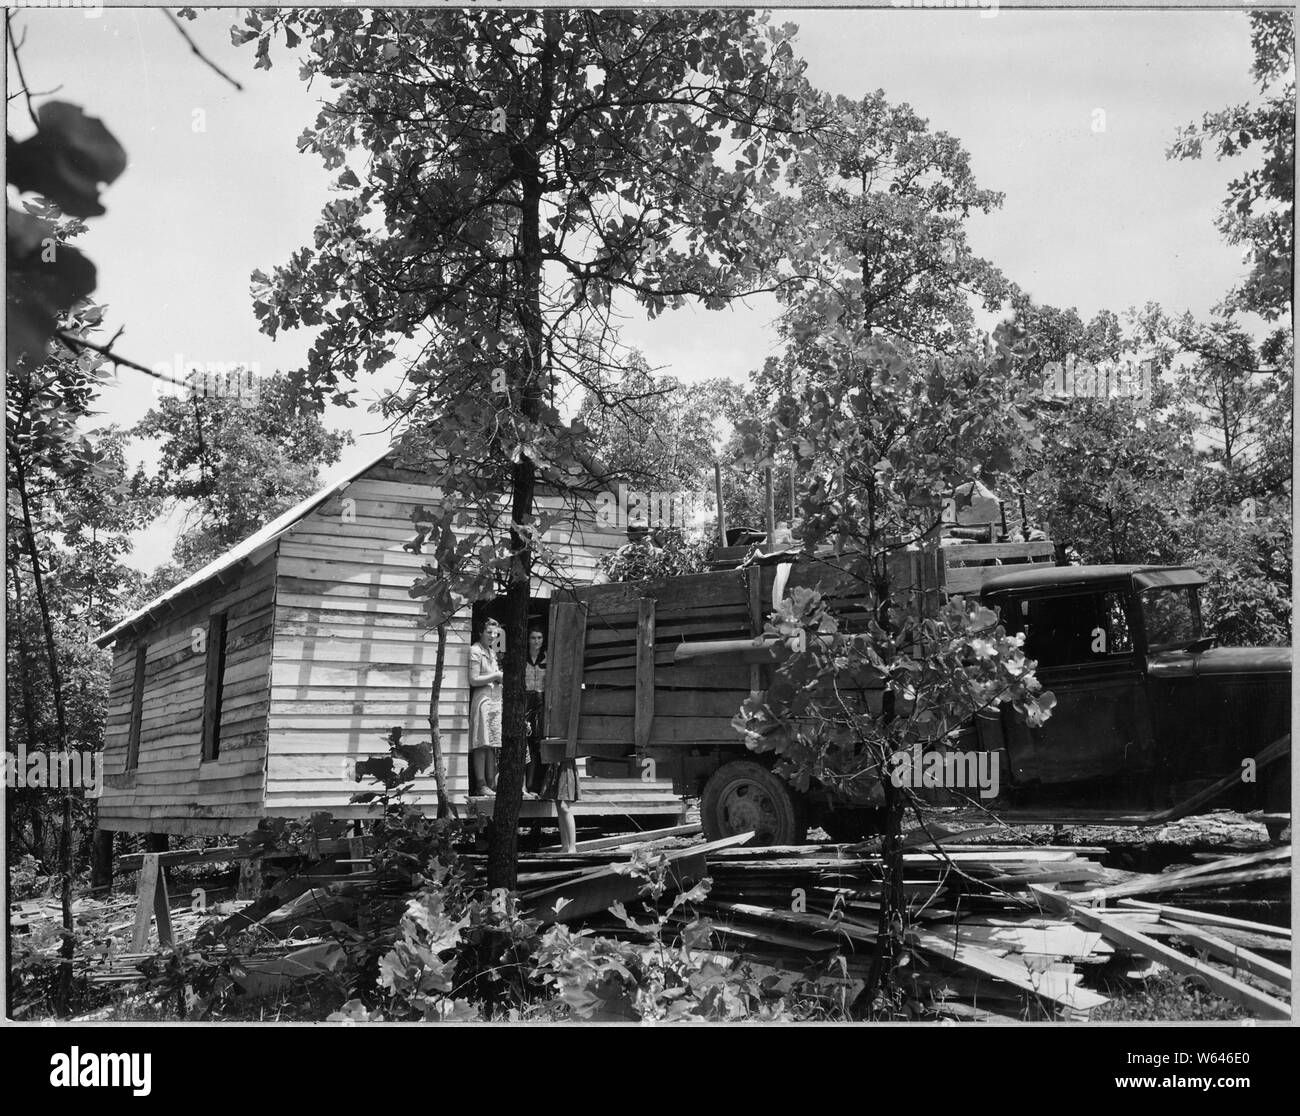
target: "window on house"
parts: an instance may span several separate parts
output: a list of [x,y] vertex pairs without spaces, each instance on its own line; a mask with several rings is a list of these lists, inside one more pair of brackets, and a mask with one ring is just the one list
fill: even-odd
[[134,770],[138,767],[145,679],[145,670],[147,651],[146,646],[142,644],[136,647],[134,663],[133,685],[130,712],[130,723],[127,752],[126,771]]
[[224,612],[210,616],[206,644],[206,660],[202,730],[202,760],[213,760],[219,757],[222,704],[222,691],[225,668],[227,616]]

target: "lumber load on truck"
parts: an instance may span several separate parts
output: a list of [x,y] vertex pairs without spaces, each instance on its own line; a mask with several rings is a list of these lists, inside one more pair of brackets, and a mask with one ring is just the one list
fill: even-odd
[[[857,557],[792,553],[760,555],[756,562],[737,568],[668,578],[585,586],[557,596],[553,602],[551,660],[553,670],[547,702],[547,732],[556,751],[563,742],[567,755],[586,756],[592,773],[672,779],[680,794],[694,794],[719,763],[746,750],[731,721],[750,693],[767,689],[771,668],[756,641],[762,634],[766,616],[799,587],[819,590],[843,623],[866,624],[874,591],[854,568]],[[989,546],[899,548],[888,557],[889,584],[894,595],[918,594],[925,608],[941,601],[947,577],[956,571],[961,584],[979,586],[980,570],[999,571]],[[1018,562],[1052,560],[1050,543],[1011,544],[1003,557]],[[717,649],[712,655],[687,657],[680,652],[705,643]]]

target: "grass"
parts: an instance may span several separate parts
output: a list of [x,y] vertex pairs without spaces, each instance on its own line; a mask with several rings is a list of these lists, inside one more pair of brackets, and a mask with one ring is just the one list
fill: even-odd
[[1119,979],[1106,992],[1113,997],[1110,1002],[1094,1010],[1091,1017],[1093,1021],[1123,1022],[1155,1021],[1164,1022],[1222,1022],[1255,1018],[1249,1010],[1208,990],[1202,981],[1192,976],[1164,972],[1142,980]]

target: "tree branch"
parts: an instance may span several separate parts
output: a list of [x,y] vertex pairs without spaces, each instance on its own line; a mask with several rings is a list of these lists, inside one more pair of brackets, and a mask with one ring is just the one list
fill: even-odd
[[39,130],[40,126],[32,102],[32,97],[19,57],[18,45],[13,36],[12,24],[13,12],[7,9],[5,17],[6,35],[14,61],[15,68],[26,103],[28,112],[34,126]]
[[170,10],[162,9],[165,16],[172,24],[189,46],[192,53],[222,78],[230,84],[238,91],[243,92],[243,86],[204,55],[184,28]]
[[[106,357],[117,366],[127,367],[163,381],[185,388],[190,388],[192,385],[162,373],[157,372],[145,366],[120,356],[112,351],[111,345],[100,345],[86,340],[66,331],[58,330],[54,335],[67,346],[96,352]],[[120,329],[114,340],[122,333]]]

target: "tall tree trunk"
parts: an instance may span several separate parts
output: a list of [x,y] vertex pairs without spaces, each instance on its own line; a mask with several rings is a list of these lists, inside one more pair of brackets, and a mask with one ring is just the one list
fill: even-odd
[[[884,742],[880,781],[884,796],[881,854],[882,881],[876,947],[863,996],[869,1011],[874,1011],[878,1000],[884,999],[887,1012],[895,997],[897,966],[906,935],[908,911],[904,898],[903,878],[902,827],[906,791],[895,786],[886,774],[892,767],[894,743],[890,729],[895,710],[895,693],[887,688],[882,696],[881,718]],[[868,551],[872,589],[876,595],[875,616],[886,633],[892,633],[895,626],[889,612],[892,596],[887,544],[880,521],[883,517],[882,501],[873,471],[865,477],[868,529]],[[863,322],[868,338],[871,332],[870,260],[864,252],[862,263],[863,295]],[[868,388],[868,400],[874,405],[874,398]]]
[[32,830],[32,846],[34,854],[42,864],[42,868],[48,870],[50,866],[47,844],[45,817],[40,808],[39,792],[29,789],[28,793],[32,796],[31,820]]
[[[526,526],[533,514],[537,467],[525,453],[512,466],[511,548],[516,556],[506,596],[504,634],[507,641],[503,685],[503,737],[487,870],[489,887],[515,888],[517,872],[518,821],[522,800],[528,736],[525,683],[528,617],[533,557]],[[534,424],[540,417],[546,346],[541,300],[543,258],[540,231],[543,178],[540,154],[549,141],[554,55],[560,32],[556,11],[543,11],[544,40],[537,68],[538,86],[530,135],[512,148],[511,155],[521,189],[519,288],[517,315],[525,354],[519,364],[519,396],[524,420]]]
[[[13,578],[15,609],[9,625],[17,643],[19,661],[18,670],[26,751],[30,753],[38,749],[40,743],[37,738],[35,722],[35,705],[30,671],[35,661],[30,654],[25,633],[26,616],[21,581],[21,572],[16,562],[10,564],[10,572]],[[26,795],[31,801],[30,818],[32,830],[31,848],[48,875],[50,866],[45,845],[45,820],[41,810],[41,793],[26,787]],[[10,825],[21,824],[21,815],[10,811]],[[12,762],[17,762],[16,752]]]
[[898,960],[905,942],[907,923],[907,909],[904,897],[903,872],[902,824],[906,790],[892,786],[892,779],[882,778],[882,785],[885,798],[881,852],[882,870],[881,897],[876,946],[862,998],[868,1010],[873,1010],[879,998],[889,1003],[894,999]]
[[440,724],[440,699],[444,673],[447,631],[445,622],[437,625],[437,642],[434,677],[431,686],[428,719],[435,782],[438,802],[437,818],[458,817],[458,812],[448,793],[446,771],[442,748]]
[[[45,592],[40,560],[34,533],[24,468],[20,458],[14,465],[24,527],[24,543],[32,569],[34,589],[40,614],[51,678],[58,736],[58,748],[67,761],[65,769],[69,773],[73,770],[59,667],[51,618]],[[72,982],[72,961],[75,947],[74,926],[71,912],[73,876],[72,851],[72,788],[66,785],[61,788],[61,830],[59,834],[57,859],[60,878],[60,898],[63,934],[60,954],[62,958],[55,1005],[59,1014],[69,1014]]]

